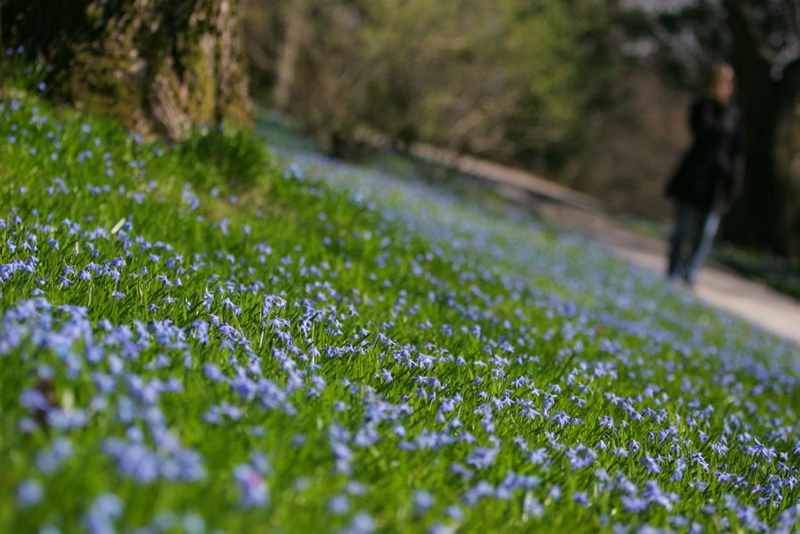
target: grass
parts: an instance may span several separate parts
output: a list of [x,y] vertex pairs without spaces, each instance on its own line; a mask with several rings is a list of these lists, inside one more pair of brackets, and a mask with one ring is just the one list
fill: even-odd
[[49,526],[61,531],[242,532],[419,532],[582,532],[649,527],[707,531],[793,527],[798,519],[798,380],[796,350],[663,285],[656,276],[627,266],[584,240],[544,228],[520,212],[474,202],[434,188],[347,166],[304,152],[261,153],[262,171],[243,182],[223,164],[190,164],[198,147],[144,143],[107,120],[53,108],[23,93],[0,109],[0,392],[0,457],[5,459],[0,485],[0,532],[33,532]]
[[[457,195],[460,202],[467,202],[497,211],[498,206],[504,209],[508,201],[483,179],[461,173],[454,169],[424,161],[389,150],[366,151],[357,162],[360,169],[369,169],[374,174],[387,175],[426,185],[435,185],[435,191],[445,190]],[[764,253],[745,249],[728,242],[720,242],[712,249],[711,264],[724,267],[740,276],[767,285],[776,291],[800,300],[800,263],[783,258],[774,257]],[[257,131],[269,138],[276,148],[283,152],[302,155],[317,154],[322,150],[303,134],[302,128],[289,118],[278,113],[261,110],[257,114]],[[655,239],[669,240],[670,223],[627,216],[614,218],[627,229],[639,235]],[[536,223],[543,228],[548,224],[537,218]]]

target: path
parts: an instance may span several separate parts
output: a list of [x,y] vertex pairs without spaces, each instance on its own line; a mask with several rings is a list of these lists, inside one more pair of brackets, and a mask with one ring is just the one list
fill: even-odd
[[[594,199],[521,170],[512,168],[423,144],[410,147],[411,154],[420,159],[449,166],[468,174],[494,182],[500,186],[502,192],[516,201],[531,205],[549,222],[607,244],[618,255],[638,265],[660,272],[664,271],[665,243],[661,240],[640,235],[615,222],[608,214],[603,213]],[[800,302],[777,292],[762,284],[745,279],[721,268],[707,267],[700,273],[695,292],[705,302],[738,316],[766,330],[800,345]]]

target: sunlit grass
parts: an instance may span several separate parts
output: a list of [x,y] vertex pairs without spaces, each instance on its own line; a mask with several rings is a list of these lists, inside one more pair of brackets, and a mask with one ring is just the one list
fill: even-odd
[[[4,102],[0,119],[0,295],[0,458],[6,459],[0,482],[0,531],[23,532],[54,526],[65,532],[102,529],[168,531],[286,532],[357,531],[572,532],[643,526],[713,531],[794,525],[797,511],[797,373],[785,365],[791,350],[668,289],[656,277],[631,269],[579,239],[543,229],[526,218],[465,205],[456,197],[324,161],[298,159],[291,168],[264,153],[262,170],[242,184],[227,165],[186,165],[196,147],[144,143],[109,121],[58,110],[26,97]],[[63,459],[53,452],[61,439],[69,443]]]

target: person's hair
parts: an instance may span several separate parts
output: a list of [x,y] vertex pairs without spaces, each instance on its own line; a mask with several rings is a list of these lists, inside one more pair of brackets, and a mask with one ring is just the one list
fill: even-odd
[[719,62],[711,65],[707,72],[704,88],[707,91],[713,90],[718,82],[726,77],[732,77],[736,74],[733,68],[730,64],[723,62]]

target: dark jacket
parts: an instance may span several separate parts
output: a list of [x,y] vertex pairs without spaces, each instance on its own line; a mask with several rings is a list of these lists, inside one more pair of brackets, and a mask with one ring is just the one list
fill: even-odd
[[667,196],[681,202],[685,202],[701,210],[710,210],[730,203],[735,191],[736,170],[741,148],[741,137],[737,110],[731,106],[725,107],[716,100],[709,97],[700,97],[692,103],[689,120],[693,143],[682,159],[676,171],[668,183],[666,189]]

